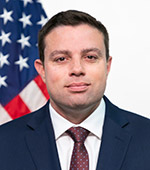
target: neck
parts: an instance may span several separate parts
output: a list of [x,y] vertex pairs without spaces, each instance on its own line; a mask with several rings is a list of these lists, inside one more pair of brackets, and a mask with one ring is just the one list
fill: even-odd
[[72,108],[70,107],[64,106],[62,107],[61,105],[57,105],[52,101],[51,100],[51,104],[53,108],[54,108],[56,112],[69,121],[75,124],[79,124],[92,114],[97,107],[99,106],[100,102],[98,102],[92,105],[93,106],[83,107],[85,108],[81,107],[77,107],[77,106]]

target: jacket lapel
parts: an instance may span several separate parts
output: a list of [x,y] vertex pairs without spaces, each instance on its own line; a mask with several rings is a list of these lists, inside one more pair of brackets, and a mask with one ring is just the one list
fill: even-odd
[[103,130],[102,140],[101,147],[98,160],[97,169],[98,170],[109,170],[107,169],[116,170],[120,170],[121,166],[128,148],[131,139],[131,135],[125,130],[126,125],[127,127],[129,123],[127,119],[122,115],[125,115],[121,113],[122,111],[110,103],[106,97],[104,97],[104,99],[106,103],[106,113],[104,125]]
[[49,114],[49,108],[48,110],[49,104],[48,102],[45,106],[36,113],[28,123],[29,130],[26,135],[26,142],[36,167],[37,167],[37,170],[51,170],[49,169],[61,170],[58,156],[55,139],[54,133],[51,121]]

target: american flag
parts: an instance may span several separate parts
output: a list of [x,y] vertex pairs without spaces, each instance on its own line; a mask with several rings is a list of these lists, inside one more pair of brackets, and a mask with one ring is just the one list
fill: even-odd
[[0,0],[0,124],[2,124],[13,119],[15,119],[37,109],[43,105],[49,97],[45,85],[36,71],[34,67],[34,59],[38,58],[37,37],[39,29],[46,23],[47,19],[46,15],[41,5],[40,0]]

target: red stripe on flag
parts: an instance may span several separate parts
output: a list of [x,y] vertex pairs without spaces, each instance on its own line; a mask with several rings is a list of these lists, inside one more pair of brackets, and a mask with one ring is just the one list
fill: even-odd
[[46,98],[49,99],[49,95],[47,91],[46,85],[45,84],[39,75],[34,79],[34,80],[38,86],[39,87]]
[[28,108],[18,94],[13,100],[12,100],[4,107],[9,114],[12,118],[13,119],[15,119],[25,115],[29,113],[30,113],[30,112],[29,108]]

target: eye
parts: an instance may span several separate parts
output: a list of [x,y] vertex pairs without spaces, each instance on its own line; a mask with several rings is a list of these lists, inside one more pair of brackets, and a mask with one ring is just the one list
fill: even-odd
[[86,58],[86,60],[90,61],[94,61],[93,62],[97,60],[99,58],[95,55],[88,55],[84,58]]
[[84,56],[84,59],[86,62],[93,63],[97,62],[98,59],[98,55],[94,54],[88,54]]
[[89,59],[95,59],[95,56],[89,55],[86,57]]
[[58,62],[62,62],[66,60],[66,58],[64,57],[58,57],[60,58],[56,58],[55,61]]

